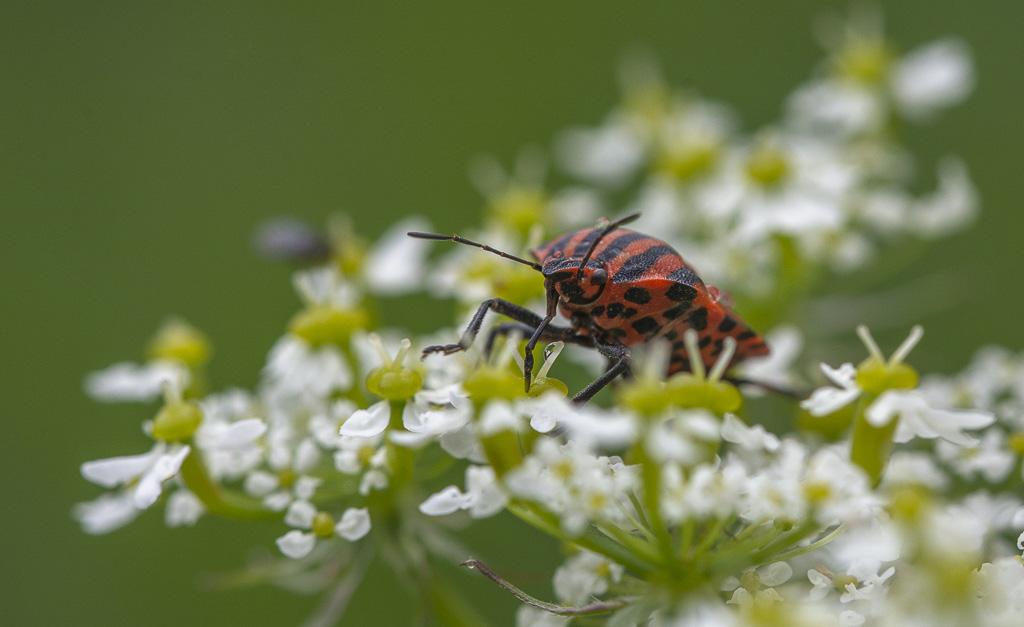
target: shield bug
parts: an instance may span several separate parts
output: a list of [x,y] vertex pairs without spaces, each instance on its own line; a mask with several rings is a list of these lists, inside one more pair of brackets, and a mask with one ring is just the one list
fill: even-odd
[[[494,327],[484,350],[488,351],[496,335],[521,330],[529,339],[525,348],[524,371],[527,392],[532,378],[533,350],[539,341],[560,341],[594,347],[609,360],[610,369],[573,397],[574,402],[585,403],[616,377],[629,372],[630,348],[659,340],[667,341],[671,347],[668,375],[689,369],[690,359],[682,334],[689,328],[697,333],[701,360],[709,369],[724,349],[725,339],[732,336],[737,345],[729,366],[751,357],[765,355],[769,350],[763,338],[733,312],[728,297],[713,286],[707,285],[673,248],[659,239],[620,227],[640,217],[636,212],[621,219],[560,236],[531,251],[536,261],[530,261],[455,235],[409,232],[410,237],[450,241],[473,246],[536,269],[543,275],[546,298],[545,314],[541,316],[513,302],[497,298],[487,299],[479,307],[457,344],[426,347],[424,355],[436,352],[449,354],[468,349],[478,334],[486,314],[490,309],[515,321]],[[570,321],[568,327],[551,324],[559,310]]]

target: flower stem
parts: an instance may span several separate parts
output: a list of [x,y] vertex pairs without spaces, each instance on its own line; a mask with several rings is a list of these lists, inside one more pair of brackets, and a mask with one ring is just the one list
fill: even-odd
[[193,445],[191,451],[182,464],[180,473],[185,484],[200,500],[209,512],[225,517],[254,520],[280,518],[282,513],[264,509],[260,502],[248,497],[222,490],[209,476],[199,450]]

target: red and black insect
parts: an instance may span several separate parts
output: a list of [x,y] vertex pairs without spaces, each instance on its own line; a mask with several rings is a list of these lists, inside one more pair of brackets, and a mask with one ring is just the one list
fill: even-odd
[[[637,212],[601,228],[590,228],[563,235],[530,252],[540,263],[529,261],[458,236],[413,232],[407,234],[422,239],[449,240],[477,247],[532,267],[543,274],[546,294],[546,311],[543,317],[507,300],[495,298],[483,301],[457,344],[427,347],[423,355],[435,352],[450,354],[467,349],[476,338],[488,309],[504,315],[516,321],[497,325],[489,336],[484,350],[488,353],[495,337],[519,329],[529,337],[524,356],[527,392],[532,378],[533,349],[539,341],[561,341],[594,347],[611,362],[609,370],[573,397],[574,402],[585,403],[616,377],[629,372],[630,347],[662,339],[672,345],[668,375],[691,368],[683,333],[688,329],[696,330],[702,363],[709,369],[724,349],[725,339],[732,336],[737,346],[729,366],[751,357],[767,354],[769,350],[762,337],[743,322],[731,308],[728,298],[713,286],[706,285],[676,251],[659,239],[619,227],[640,217]],[[551,325],[558,309],[570,320],[570,327]]]

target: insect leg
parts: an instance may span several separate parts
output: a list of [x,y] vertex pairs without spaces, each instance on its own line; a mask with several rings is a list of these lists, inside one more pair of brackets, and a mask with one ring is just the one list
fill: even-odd
[[445,345],[439,345],[427,347],[423,350],[423,356],[436,352],[442,352],[447,355],[468,349],[472,344],[480,330],[486,313],[491,310],[509,317],[516,321],[528,326],[533,333],[541,324],[543,318],[523,307],[502,299],[495,298],[484,301],[477,310],[457,344]]
[[612,344],[599,344],[595,344],[601,353],[610,360],[614,360],[614,364],[602,375],[573,397],[572,402],[576,405],[583,405],[613,380],[628,370],[630,363],[630,352],[627,346]]
[[551,321],[556,315],[559,296],[552,282],[546,279],[545,284],[547,294],[546,315],[537,326],[533,334],[526,345],[524,355],[524,380],[525,390],[528,394],[530,388],[532,377],[532,372],[534,363],[533,350]]
[[735,386],[748,385],[758,387],[766,391],[797,400],[801,400],[810,396],[812,390],[805,390],[795,389],[763,381],[759,381],[726,375],[721,379]]
[[[521,332],[524,337],[530,337],[535,332],[536,328],[525,324],[516,322],[504,322],[495,326],[489,333],[483,349],[484,356],[490,354],[497,338],[507,336],[515,331]],[[589,336],[581,335],[571,328],[548,325],[542,334],[541,341],[560,341],[568,343],[580,344],[593,347],[593,341]]]

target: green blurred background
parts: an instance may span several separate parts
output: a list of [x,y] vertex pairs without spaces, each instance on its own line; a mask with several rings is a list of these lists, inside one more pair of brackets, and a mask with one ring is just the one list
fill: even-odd
[[[145,341],[169,313],[183,316],[212,335],[217,349],[211,373],[216,385],[252,385],[266,351],[297,305],[286,269],[254,259],[249,244],[253,226],[268,217],[289,213],[321,224],[329,212],[348,211],[360,231],[374,237],[405,214],[426,213],[442,231],[476,222],[482,202],[464,174],[471,156],[490,151],[509,164],[524,143],[548,144],[558,130],[572,124],[596,123],[617,100],[616,67],[624,50],[643,44],[658,54],[672,83],[695,85],[704,95],[736,105],[749,130],[776,118],[784,95],[807,77],[822,53],[811,34],[812,21],[826,9],[845,9],[847,2],[736,2],[607,3],[579,2],[454,3],[269,3],[5,2],[0,5],[0,204],[2,393],[2,611],[5,624],[296,624],[309,614],[317,601],[268,588],[224,593],[202,590],[199,575],[239,567],[252,546],[272,547],[281,525],[239,525],[206,518],[194,529],[166,530],[157,511],[106,537],[85,536],[70,517],[71,506],[100,491],[80,478],[77,466],[85,460],[146,450],[139,407],[94,405],[80,391],[83,374],[120,360],[140,358]],[[1024,2],[912,0],[885,5],[888,32],[903,50],[947,34],[960,35],[975,52],[979,87],[970,101],[906,137],[927,172],[946,151],[963,155],[982,194],[984,212],[974,229],[943,242],[892,281],[894,285],[933,272],[957,272],[965,302],[919,317],[928,333],[914,360],[924,371],[957,371],[979,345],[996,342],[1018,350],[1024,345],[1020,201],[1024,88]],[[411,615],[405,593],[379,568],[354,603],[348,624],[405,624]],[[528,587],[543,589],[546,577],[531,558],[486,541],[490,533],[528,533],[509,520],[482,523],[471,542],[479,554]],[[511,624],[512,600],[468,571],[457,579]],[[413,330],[424,331],[448,322],[445,307],[434,307]],[[880,334],[883,346],[892,346],[906,330]],[[553,545],[536,540],[550,564]],[[395,305],[422,308],[421,298]]]

